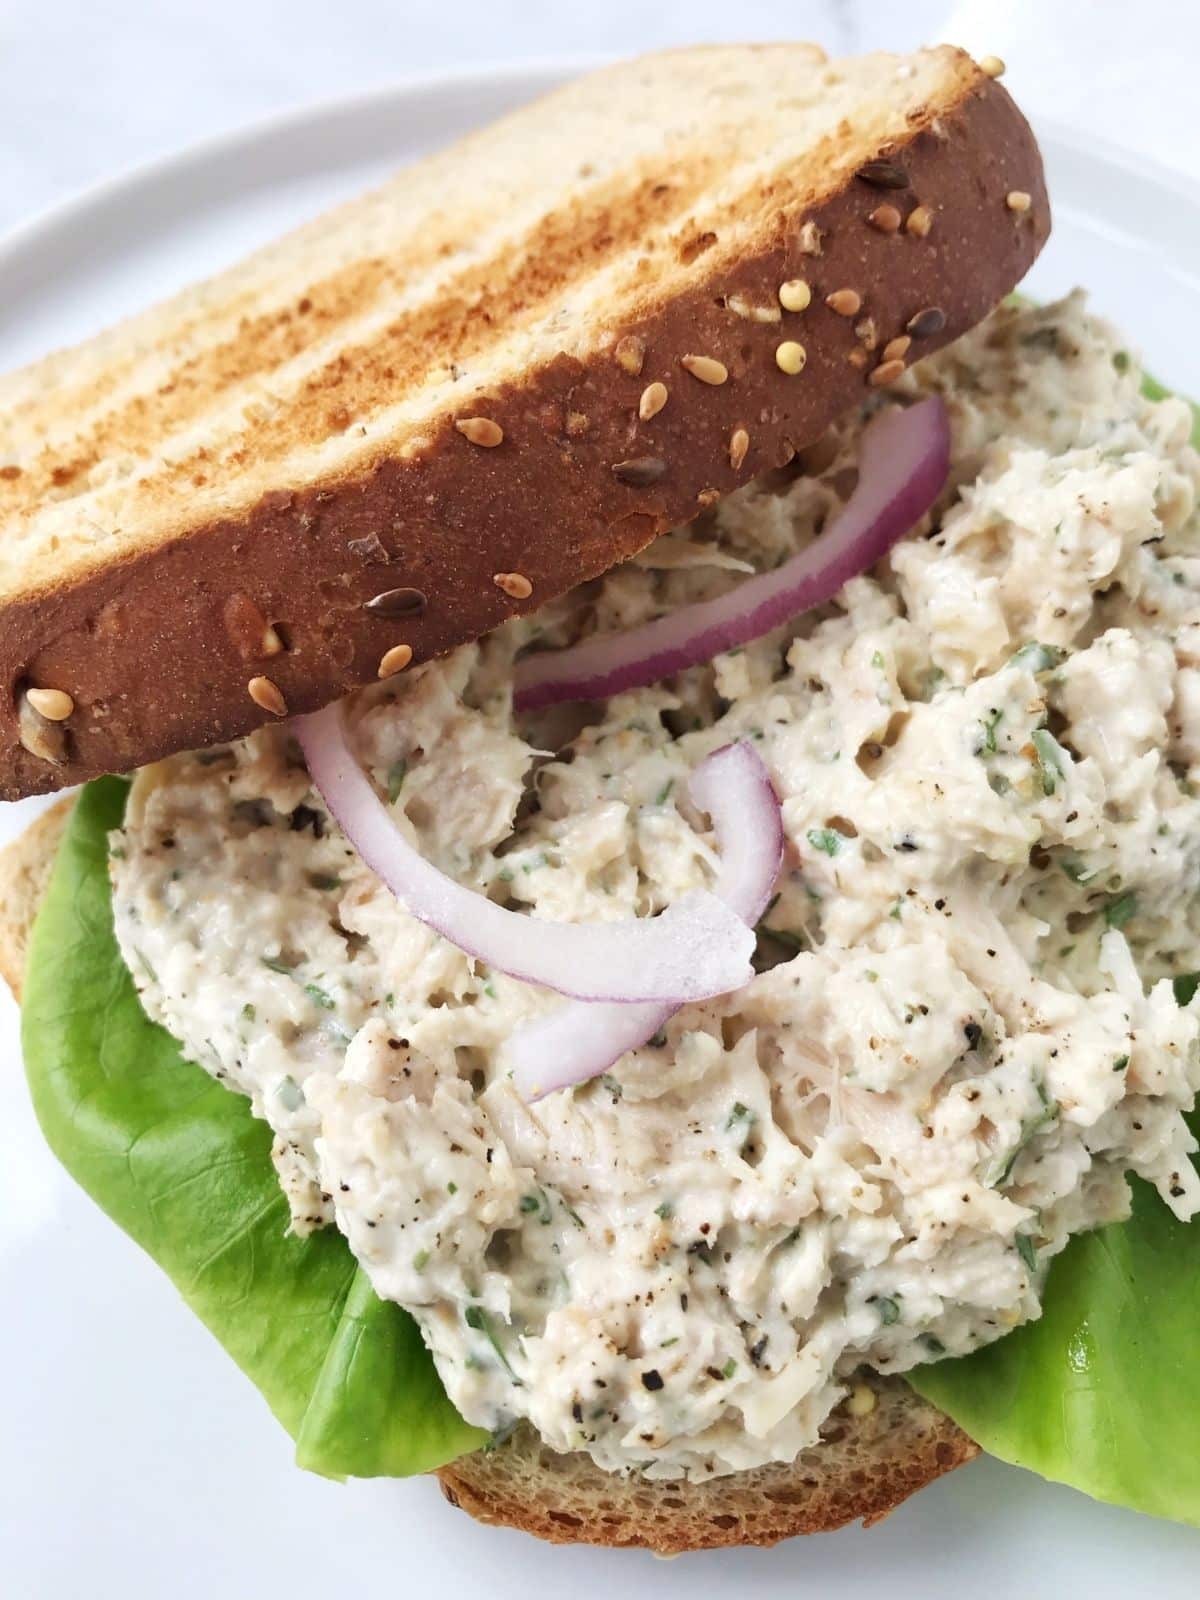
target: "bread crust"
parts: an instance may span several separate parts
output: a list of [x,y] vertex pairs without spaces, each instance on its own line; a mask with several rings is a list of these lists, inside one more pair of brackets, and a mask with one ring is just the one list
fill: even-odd
[[[663,1555],[735,1545],[770,1545],[795,1535],[834,1530],[858,1519],[870,1526],[935,1478],[973,1459],[980,1450],[957,1426],[898,1379],[872,1377],[867,1381],[876,1402],[866,1415],[841,1407],[824,1427],[822,1444],[794,1461],[695,1484],[605,1473],[585,1455],[560,1455],[547,1448],[527,1426],[496,1451],[473,1453],[437,1471],[446,1498],[482,1522],[517,1527],[551,1542],[647,1548]],[[0,853],[0,974],[19,1000],[31,929],[74,799],[64,797]]]
[[61,838],[74,803],[73,798],[67,797],[59,800],[34,821],[19,837],[0,851],[0,975],[19,1002],[21,993],[30,936],[37,910],[43,897]]
[[526,1428],[493,1453],[477,1452],[438,1470],[446,1498],[482,1522],[517,1527],[551,1543],[646,1548],[663,1555],[742,1545],[768,1546],[798,1535],[832,1531],[856,1521],[872,1526],[927,1483],[976,1457],[980,1450],[958,1427],[900,1380],[872,1378],[870,1386],[877,1403],[868,1415],[851,1415],[843,1405],[824,1428],[822,1442],[789,1464],[777,1464],[697,1483],[608,1474],[583,1455],[557,1455]]
[[[473,442],[444,414],[428,430],[428,446],[408,459],[385,454],[297,491],[281,486],[241,514],[200,522],[181,537],[13,600],[0,613],[0,798],[18,798],[240,735],[279,714],[309,711],[375,678],[386,651],[404,643],[417,662],[442,653],[631,556],[658,535],[818,437],[837,415],[868,397],[886,345],[929,308],[903,359],[929,354],[979,321],[1021,278],[1048,236],[1049,215],[1038,151],[1028,126],[1003,88],[961,56],[954,99],[913,110],[905,137],[876,152],[902,168],[904,188],[882,188],[858,175],[803,211],[786,194],[753,196],[762,213],[760,247],[707,273],[700,268],[639,316],[613,328],[605,347],[587,360],[559,354],[471,404],[504,434],[495,449]],[[50,730],[58,758],[22,746],[19,710],[29,683],[67,689],[76,710]],[[808,280],[814,297],[803,318],[764,323],[736,314],[730,302],[775,306],[782,281]],[[808,362],[799,377],[781,372],[774,351],[787,338],[804,340]],[[723,362],[729,381],[708,385],[680,364],[695,352]],[[653,382],[666,383],[672,401],[648,421],[638,418],[639,396]],[[827,308],[824,296],[847,287],[862,297],[861,315]],[[613,357],[625,339],[645,354],[635,374]],[[891,232],[869,219],[884,202],[900,212],[900,226]],[[927,233],[905,222],[922,205],[935,223]],[[267,623],[275,624],[278,654],[261,649]],[[393,590],[407,592],[380,610],[366,603]],[[737,428],[750,437],[745,451],[730,449]]]

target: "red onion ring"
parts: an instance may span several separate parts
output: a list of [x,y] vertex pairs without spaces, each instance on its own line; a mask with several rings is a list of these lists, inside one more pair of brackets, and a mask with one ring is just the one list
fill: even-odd
[[894,409],[877,417],[865,429],[861,441],[858,485],[842,510],[812,545],[773,571],[746,580],[722,596],[679,609],[638,628],[598,637],[559,651],[533,652],[517,662],[514,673],[514,708],[528,712],[566,701],[592,700],[644,686],[754,640],[793,617],[829,600],[848,580],[871,568],[932,507],[945,483],[949,469],[950,441],[948,417],[941,397],[933,396],[905,409]]
[[443,874],[404,838],[348,745],[338,704],[292,721],[314,786],[359,856],[411,913],[468,954],[509,975],[584,1000],[659,1004],[706,998],[738,988],[753,975],[749,960],[755,940],[742,919],[714,894],[704,891],[688,894],[657,917],[584,924],[550,922],[501,907]]
[[[711,816],[722,862],[714,891],[748,927],[756,925],[766,908],[782,861],[784,838],[781,809],[765,765],[751,745],[739,742],[714,752],[694,771],[688,786],[692,801]],[[652,1038],[679,1008],[671,1004],[623,1005],[569,1003],[517,1029],[506,1046],[506,1061],[518,1092],[529,1102],[600,1075],[626,1053]]]

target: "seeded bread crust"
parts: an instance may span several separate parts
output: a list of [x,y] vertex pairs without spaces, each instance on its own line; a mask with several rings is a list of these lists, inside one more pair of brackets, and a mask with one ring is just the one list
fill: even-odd
[[[603,571],[819,436],[833,418],[978,321],[1023,277],[1050,231],[1041,163],[1030,129],[1002,87],[955,49],[828,64],[812,45],[685,50],[622,65],[560,91],[225,275],[90,343],[0,381],[0,657],[0,798],[16,798],[243,734],[270,718],[313,709],[397,666],[437,655]],[[389,251],[319,271],[330,237],[354,251],[357,226],[379,230],[381,215],[423,272],[441,249],[457,265],[432,300],[409,313]],[[489,255],[487,231],[465,246],[453,218],[493,204],[477,174],[501,156],[506,170],[541,163],[508,209],[526,220]],[[774,159],[817,117],[823,93],[853,111],[798,158]],[[614,171],[608,144],[649,117],[655,137]],[[382,320],[373,344],[353,343],[354,309],[369,299]],[[341,318],[348,331],[301,384],[293,375]],[[262,276],[293,291],[268,316],[250,290]],[[780,285],[801,278],[812,290],[806,310],[781,310]],[[247,403],[241,432],[209,444],[229,422],[230,396]],[[657,383],[669,397],[657,413],[645,392]]]
[[[856,1520],[872,1525],[933,1479],[973,1459],[980,1451],[961,1430],[900,1380],[873,1377],[827,1422],[820,1447],[804,1452],[792,1465],[777,1465],[696,1484],[603,1473],[586,1455],[554,1453],[526,1426],[497,1451],[469,1454],[437,1473],[446,1498],[484,1523],[517,1527],[551,1542],[649,1548],[663,1555],[735,1545],[769,1545],[800,1534],[834,1530]],[[19,1000],[30,932],[73,801],[64,798],[0,853],[0,974]],[[868,1387],[875,1400],[868,1412],[861,1403]]]
[[741,1545],[768,1546],[799,1535],[832,1531],[859,1520],[870,1527],[929,1482],[978,1456],[980,1450],[960,1429],[899,1379],[874,1378],[855,1392],[875,1395],[873,1410],[854,1416],[845,1404],[829,1419],[821,1443],[790,1464],[768,1466],[698,1483],[619,1476],[602,1471],[584,1454],[558,1455],[525,1426],[494,1453],[474,1453],[438,1470],[445,1498],[485,1523],[516,1527],[552,1543],[647,1548],[661,1555]]

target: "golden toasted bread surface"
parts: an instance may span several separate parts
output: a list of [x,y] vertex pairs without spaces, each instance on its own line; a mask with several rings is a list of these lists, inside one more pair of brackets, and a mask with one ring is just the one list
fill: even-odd
[[136,319],[0,381],[0,798],[42,791],[243,733],[258,723],[325,703],[404,660],[436,655],[600,572],[819,435],[833,417],[978,320],[1023,274],[1049,232],[1040,161],[1030,130],[1002,87],[955,49],[829,62],[813,46],[778,44],[669,52],[601,70],[406,170],[386,185]]

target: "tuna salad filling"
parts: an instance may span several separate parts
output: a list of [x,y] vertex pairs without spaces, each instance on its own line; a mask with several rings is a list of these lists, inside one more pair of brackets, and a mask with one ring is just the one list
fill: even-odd
[[455,653],[355,694],[344,705],[351,742],[404,836],[444,873],[505,906],[567,923],[650,916],[715,880],[718,858],[709,819],[689,803],[688,776],[718,747],[750,740],[782,803],[787,853],[757,940],[754,979],[735,993],[678,1010],[660,1033],[592,1082],[528,1105],[513,1086],[504,1044],[520,1025],[568,1001],[480,964],[411,916],[360,861],[314,791],[287,725],[141,770],[110,852],[117,936],[148,1013],[269,1123],[294,1231],[338,1227],[378,1293],[414,1314],[452,1402],[468,1420],[501,1434],[525,1418],[554,1449],[587,1451],[601,1467],[699,1479],[797,1456],[864,1366],[889,1374],[978,1348],[1037,1315],[1046,1265],[1072,1234],[1125,1216],[1132,1170],[1182,1219],[1200,1209],[1185,1118],[1200,1080],[1200,1017],[1178,1003],[1171,980],[1200,968],[1200,477],[1183,403],[1146,400],[1120,337],[1074,297],[1046,309],[1004,308],[952,348],[918,366],[876,407],[941,394],[954,434],[950,483],[931,517],[821,610],[669,681],[591,704],[514,717],[511,674],[518,655],[641,624],[776,567],[815,538],[851,492],[862,416],[849,418],[787,470],[751,484],[616,570]]

